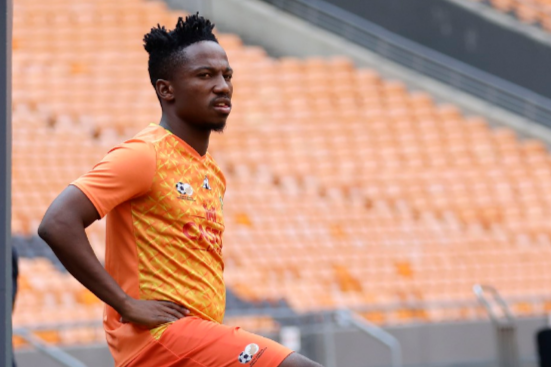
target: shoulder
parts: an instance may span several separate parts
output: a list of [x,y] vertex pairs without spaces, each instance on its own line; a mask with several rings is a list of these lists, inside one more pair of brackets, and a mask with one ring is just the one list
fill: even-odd
[[161,141],[169,135],[169,133],[158,125],[152,124],[141,131],[132,138],[112,148],[105,158],[114,157],[125,160],[132,159],[145,161],[152,159],[154,160],[156,156],[156,147],[159,141]]
[[133,137],[130,141],[135,141],[133,140],[140,141],[155,144],[171,135],[168,131],[164,129],[160,126],[156,124],[151,124]]
[[96,168],[105,164],[109,164],[119,169],[124,167],[133,168],[150,164],[155,165],[156,159],[156,151],[154,146],[152,143],[135,139],[132,139],[112,148],[103,159],[95,168]]

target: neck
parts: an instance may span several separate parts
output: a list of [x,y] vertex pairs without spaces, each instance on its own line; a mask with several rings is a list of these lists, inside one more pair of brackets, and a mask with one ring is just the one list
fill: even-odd
[[176,117],[168,113],[163,112],[160,123],[160,126],[168,130],[191,146],[199,155],[204,156],[207,152],[211,130],[202,130],[195,128]]

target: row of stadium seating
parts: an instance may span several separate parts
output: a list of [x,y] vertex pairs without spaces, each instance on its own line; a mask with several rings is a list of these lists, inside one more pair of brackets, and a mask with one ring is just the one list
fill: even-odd
[[[48,343],[68,345],[77,344],[104,343],[105,337],[102,324],[103,304],[63,269],[54,268],[51,257],[39,257],[29,258],[20,252],[21,257],[19,264],[21,274],[19,279],[18,286],[17,306],[13,322],[16,329],[27,328],[35,330],[35,334]],[[254,312],[260,307],[241,303],[233,294],[228,293],[228,309],[232,310],[238,307],[251,309],[252,316],[233,317],[226,320],[227,325],[239,326],[258,333],[275,336],[280,328],[279,324],[271,318],[266,316],[254,316]],[[26,342],[21,337],[15,336],[14,341],[15,347],[26,346]],[[40,246],[47,247],[44,243],[33,245],[37,250]]]
[[530,24],[539,24],[546,30],[551,31],[551,2],[548,0],[469,0],[474,1],[487,3],[499,11],[513,15],[521,21]]
[[[87,290],[66,272],[62,272],[54,268],[52,262],[46,258],[37,258],[31,259],[21,258],[19,262],[20,272],[18,287],[17,307],[13,321],[15,328],[24,328],[39,329],[35,334],[50,343],[71,344],[85,344],[103,342],[105,338],[101,323],[103,306],[96,297]],[[14,338],[14,347],[26,345],[22,338]],[[60,328],[58,324],[62,321],[67,325],[75,324],[70,327]]]
[[[304,312],[353,307],[378,324],[482,318],[481,310],[472,307],[472,284],[481,282],[493,284],[508,297],[517,315],[533,315],[551,310],[545,296],[550,291],[551,227],[544,219],[551,210],[551,164],[546,147],[537,141],[519,140],[511,129],[492,128],[481,117],[464,117],[454,105],[436,103],[426,92],[409,92],[402,82],[382,79],[375,70],[357,69],[347,58],[273,59],[261,48],[244,46],[236,35],[218,35],[227,52],[235,72],[234,108],[225,134],[213,136],[211,151],[228,176],[228,189],[224,206],[226,222],[224,249],[227,285],[241,300],[280,305],[283,298],[295,311]],[[71,2],[62,0],[45,3],[34,0],[18,0],[15,6],[13,69],[14,86],[13,113],[13,233],[22,236],[33,236],[48,204],[67,184],[92,167],[113,145],[158,119],[160,109],[148,79],[146,52],[139,50],[143,34],[158,21],[172,28],[179,14],[166,9],[162,2],[137,0]],[[59,325],[41,328],[44,339],[65,344],[101,341],[97,326],[85,325],[91,320],[101,321],[100,303],[59,268],[32,240],[19,241],[24,256],[21,291],[15,314],[15,326],[38,327],[45,318]],[[88,235],[100,260],[104,255],[104,220],[89,227]],[[268,333],[278,329],[278,323],[268,317],[234,321]],[[453,304],[451,308],[432,306],[437,304]],[[81,321],[72,328],[67,322]]]
[[[285,298],[293,308],[300,311],[403,303],[409,295],[420,301],[467,302],[472,299],[472,285],[479,282],[495,284],[507,297],[545,295],[549,290],[550,272],[546,269],[550,252],[547,236],[540,243],[516,233],[511,234],[474,225],[465,226],[425,213],[416,218],[406,205],[394,209],[382,201],[367,209],[354,199],[341,199],[328,205],[326,200],[315,195],[281,189],[279,193],[273,192],[272,183],[256,175],[232,176],[233,186],[247,186],[247,191],[233,189],[226,194],[225,209],[228,229],[224,251],[227,263],[226,278],[236,292],[246,299]],[[437,315],[426,314],[428,320],[440,320]]]

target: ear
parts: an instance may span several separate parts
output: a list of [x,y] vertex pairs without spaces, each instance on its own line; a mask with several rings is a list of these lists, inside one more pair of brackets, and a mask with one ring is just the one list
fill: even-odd
[[156,81],[155,88],[157,93],[160,99],[165,101],[170,102],[174,100],[174,97],[173,88],[170,82],[170,81],[159,79]]

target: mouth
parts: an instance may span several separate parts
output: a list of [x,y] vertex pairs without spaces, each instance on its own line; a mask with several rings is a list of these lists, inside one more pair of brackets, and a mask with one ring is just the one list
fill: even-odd
[[225,114],[226,115],[230,113],[232,108],[230,100],[226,98],[222,98],[214,101],[213,106],[214,110],[221,114]]

